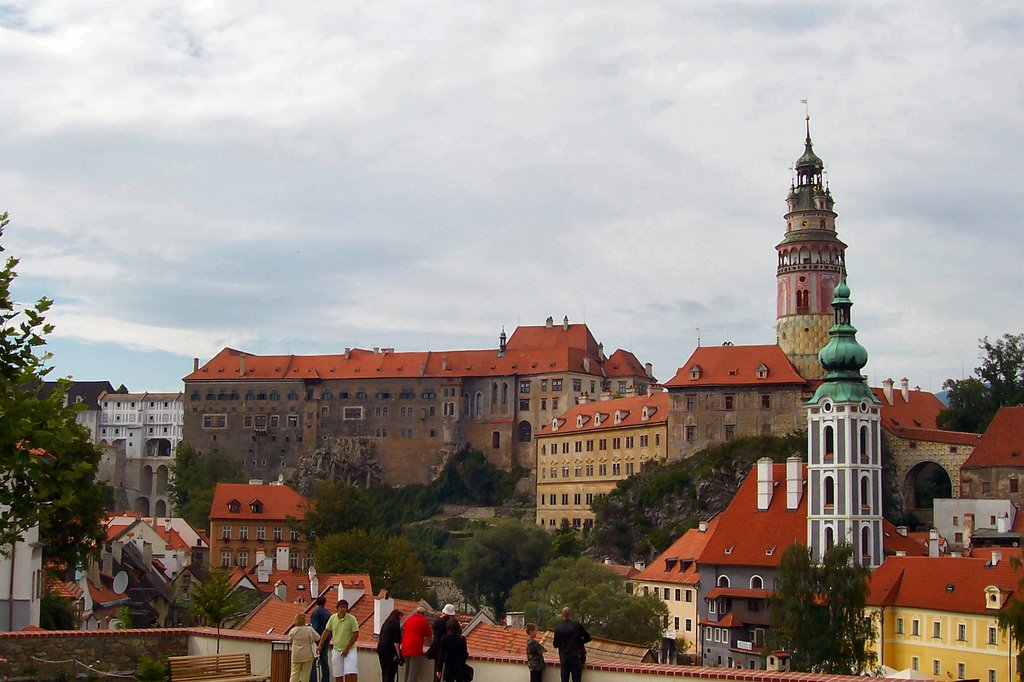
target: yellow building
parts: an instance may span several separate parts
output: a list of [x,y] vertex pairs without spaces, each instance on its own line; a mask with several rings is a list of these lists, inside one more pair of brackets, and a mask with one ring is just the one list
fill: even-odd
[[667,393],[654,394],[580,403],[543,426],[536,432],[537,472],[537,524],[552,529],[557,528],[564,520],[574,527],[579,528],[593,523],[592,501],[612,491],[618,482],[639,471],[645,462],[665,459],[667,439]]
[[1015,682],[1014,650],[1008,633],[1000,630],[995,618],[1017,587],[1019,576],[996,550],[987,558],[890,556],[872,575],[869,607],[875,616],[876,634],[875,650],[880,664],[896,670],[910,669],[938,679],[976,679],[982,682]]
[[694,663],[698,653],[696,645],[699,621],[697,606],[700,583],[697,560],[717,526],[717,518],[710,521],[701,521],[697,528],[690,529],[638,574],[633,579],[633,592],[638,595],[653,595],[661,599],[668,607],[668,620],[665,626],[659,659],[663,663]]

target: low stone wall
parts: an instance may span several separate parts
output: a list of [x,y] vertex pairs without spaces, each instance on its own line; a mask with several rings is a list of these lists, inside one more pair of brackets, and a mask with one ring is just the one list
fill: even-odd
[[137,629],[106,631],[38,631],[0,632],[0,680],[42,680],[105,679],[104,673],[116,673],[120,675],[133,675],[142,656],[164,661],[169,655],[187,655],[190,629]]

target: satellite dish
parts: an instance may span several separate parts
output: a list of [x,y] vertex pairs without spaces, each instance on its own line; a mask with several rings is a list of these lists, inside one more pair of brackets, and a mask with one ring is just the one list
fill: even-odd
[[128,574],[124,571],[120,571],[114,577],[112,589],[117,594],[124,594],[128,586],[129,578]]

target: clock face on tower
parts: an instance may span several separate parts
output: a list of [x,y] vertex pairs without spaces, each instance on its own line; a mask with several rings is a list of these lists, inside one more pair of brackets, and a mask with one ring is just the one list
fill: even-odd
[[808,225],[808,221],[807,220],[803,220],[801,223],[802,226],[805,227]]

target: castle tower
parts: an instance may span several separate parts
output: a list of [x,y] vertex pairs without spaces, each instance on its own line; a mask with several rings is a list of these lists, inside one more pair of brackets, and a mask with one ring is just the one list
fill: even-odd
[[795,163],[795,177],[787,199],[786,236],[777,246],[778,259],[777,274],[777,342],[805,379],[819,379],[824,376],[816,354],[826,343],[832,316],[830,308],[832,292],[840,280],[844,269],[846,245],[837,238],[832,194],[823,182],[824,163],[812,150],[808,115],[804,154]]
[[818,562],[829,547],[840,542],[852,544],[854,561],[874,568],[882,563],[882,485],[880,404],[859,372],[867,364],[867,351],[856,341],[856,331],[850,320],[850,291],[845,282],[840,282],[833,293],[834,324],[828,332],[829,340],[817,356],[826,373],[825,379],[806,406],[808,418],[808,500],[807,539],[813,561]]

